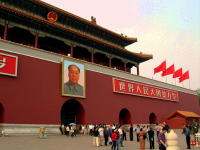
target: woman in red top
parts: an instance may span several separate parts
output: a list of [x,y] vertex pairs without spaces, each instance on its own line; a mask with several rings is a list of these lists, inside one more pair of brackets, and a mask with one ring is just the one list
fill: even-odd
[[115,150],[116,148],[116,144],[118,137],[117,133],[115,133],[117,132],[113,130],[111,135],[112,145],[111,150]]

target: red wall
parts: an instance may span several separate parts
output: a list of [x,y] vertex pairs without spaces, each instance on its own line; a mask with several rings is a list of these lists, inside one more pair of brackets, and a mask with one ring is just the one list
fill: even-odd
[[[61,96],[61,64],[54,63],[26,56],[19,55],[18,74],[17,78],[3,75],[0,75],[0,103],[3,107],[3,117],[2,122],[6,123],[33,124],[60,124],[60,113],[62,106],[71,97],[65,97]],[[200,114],[199,104],[198,106],[197,96],[180,92],[180,102],[174,102],[136,96],[113,93],[112,88],[112,76],[102,74],[90,71],[86,71],[86,99],[76,98],[72,98],[78,100],[85,110],[85,123],[118,123],[120,110],[126,108],[131,113],[132,123],[148,123],[150,113],[155,113],[158,121],[162,121],[171,113],[180,110],[192,111]]]

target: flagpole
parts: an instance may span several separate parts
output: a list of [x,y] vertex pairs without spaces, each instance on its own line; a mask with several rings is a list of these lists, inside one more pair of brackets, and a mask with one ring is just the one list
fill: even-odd
[[190,88],[190,78],[189,80],[189,90]]
[[[173,62],[174,66],[174,71],[172,75],[172,79],[175,71],[175,62]],[[176,79],[174,77],[175,83],[175,87],[176,85]]]
[[[184,87],[183,80],[182,82],[182,86]],[[183,75],[183,71],[182,70],[182,74],[179,78]],[[182,66],[181,67],[182,69]]]
[[156,74],[154,72],[153,76],[153,79],[156,80]]

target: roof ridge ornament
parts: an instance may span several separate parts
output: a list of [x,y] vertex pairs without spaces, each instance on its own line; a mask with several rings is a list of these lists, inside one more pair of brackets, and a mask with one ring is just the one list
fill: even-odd
[[91,16],[91,22],[94,24],[98,24],[96,22],[96,18],[93,16]]

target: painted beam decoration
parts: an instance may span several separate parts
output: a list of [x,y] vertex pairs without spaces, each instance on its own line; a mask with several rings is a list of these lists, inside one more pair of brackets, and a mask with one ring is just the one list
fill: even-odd
[[142,83],[135,82],[129,81],[124,80],[120,79],[113,78],[113,92],[125,94],[127,94],[139,96],[149,97],[158,99],[162,99],[171,101],[178,102],[179,100],[179,93],[177,91],[173,91],[168,89],[163,89],[165,88],[158,87],[151,85],[149,85]]
[[15,77],[17,76],[17,72],[18,58],[17,56],[10,55],[8,54],[0,53],[0,74],[11,76],[15,76]]

